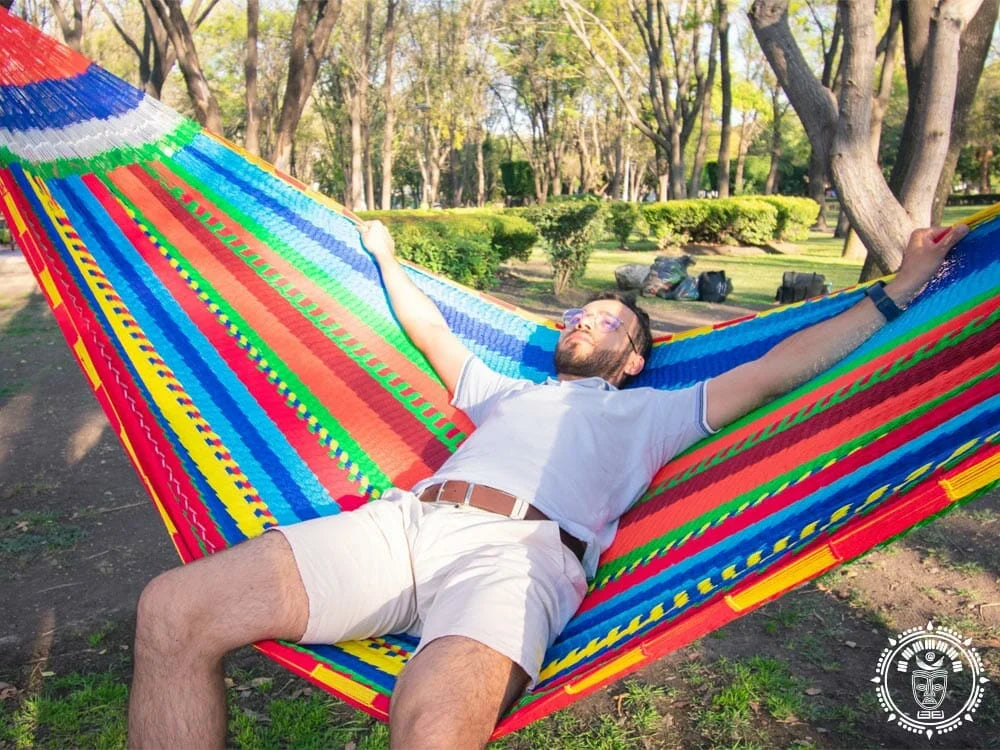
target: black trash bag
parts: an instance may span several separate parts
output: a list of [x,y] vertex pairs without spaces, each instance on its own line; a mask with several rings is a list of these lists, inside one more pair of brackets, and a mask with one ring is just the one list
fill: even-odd
[[786,271],[782,277],[782,284],[776,291],[776,301],[781,304],[789,304],[825,294],[827,290],[826,287],[825,276],[821,274]]
[[723,302],[733,290],[733,284],[726,276],[725,271],[706,271],[699,274],[697,286],[698,294],[698,298],[702,301],[718,303]]

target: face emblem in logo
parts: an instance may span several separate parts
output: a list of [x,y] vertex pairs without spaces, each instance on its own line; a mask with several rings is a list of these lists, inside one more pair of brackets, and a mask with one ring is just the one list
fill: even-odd
[[883,650],[873,682],[877,685],[877,696],[889,719],[908,731],[924,734],[927,738],[952,731],[966,721],[970,721],[982,698],[983,687],[989,680],[982,674],[983,666],[979,655],[970,640],[947,628],[935,628],[931,622],[922,628],[912,628],[889,640],[890,646]]
[[924,710],[918,711],[918,718],[943,718],[943,712],[937,710],[944,700],[947,691],[948,679],[948,671],[944,668],[945,656],[942,652],[927,651],[914,657],[918,668],[911,672],[911,686],[915,702]]

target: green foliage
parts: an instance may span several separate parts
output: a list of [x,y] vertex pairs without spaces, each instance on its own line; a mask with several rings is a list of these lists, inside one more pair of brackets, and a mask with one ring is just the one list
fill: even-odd
[[[662,244],[682,244],[687,241],[718,243],[733,241],[739,244],[760,245],[779,236],[779,201],[754,198],[746,198],[678,200],[644,205],[641,210],[651,232]],[[795,199],[780,199],[790,201],[787,208],[788,222],[798,222],[805,211]]]
[[777,224],[775,238],[793,242],[807,239],[810,227],[814,224],[819,212],[819,205],[811,199],[804,197],[771,195],[773,196],[760,196],[755,199],[774,205],[777,210]]
[[399,257],[462,283],[479,288],[487,288],[495,282],[496,272],[500,263],[513,257],[526,259],[538,238],[538,232],[531,223],[520,217],[481,210],[415,211],[361,212],[362,219],[379,219],[385,223],[394,239]]
[[522,199],[534,197],[534,173],[531,164],[527,161],[508,161],[500,163],[501,176],[505,192],[511,199]]
[[603,231],[603,204],[593,200],[567,200],[516,210],[517,214],[524,217],[536,227],[545,242],[546,250],[553,269],[553,288],[556,295],[561,294],[569,284],[582,278],[594,243]]
[[633,202],[616,201],[609,205],[607,224],[611,232],[619,241],[621,249],[627,249],[627,241],[635,227],[640,217],[639,206]]
[[528,260],[531,250],[539,239],[539,233],[533,224],[523,217],[506,213],[504,214],[490,214],[488,220],[492,230],[492,242],[493,246],[499,254],[501,262],[514,258],[524,261]]

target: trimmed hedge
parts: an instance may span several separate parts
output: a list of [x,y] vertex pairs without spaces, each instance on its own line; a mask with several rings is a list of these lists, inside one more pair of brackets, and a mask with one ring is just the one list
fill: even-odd
[[820,208],[819,204],[807,197],[783,196],[771,195],[773,196],[760,196],[756,199],[767,202],[776,207],[778,213],[775,239],[791,241],[807,240],[809,230],[814,224],[818,216]]
[[679,200],[644,205],[641,210],[651,234],[665,244],[683,244],[690,241],[718,244],[729,242],[746,245],[762,245],[774,239],[804,239],[819,210],[818,205],[809,199],[783,196],[749,196],[723,199],[699,199]]
[[446,211],[394,210],[360,212],[359,217],[366,219],[379,219],[386,225],[394,239],[398,256],[464,284],[480,288],[488,288],[496,282],[496,273],[501,262],[514,257],[526,260],[539,236],[534,226],[524,218],[481,210],[452,210]]

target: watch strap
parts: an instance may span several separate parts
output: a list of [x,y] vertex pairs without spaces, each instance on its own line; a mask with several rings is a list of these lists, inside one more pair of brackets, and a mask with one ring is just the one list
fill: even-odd
[[872,301],[881,314],[883,315],[887,322],[891,322],[900,316],[903,312],[889,296],[884,291],[885,283],[881,281],[877,281],[866,288],[865,293]]

